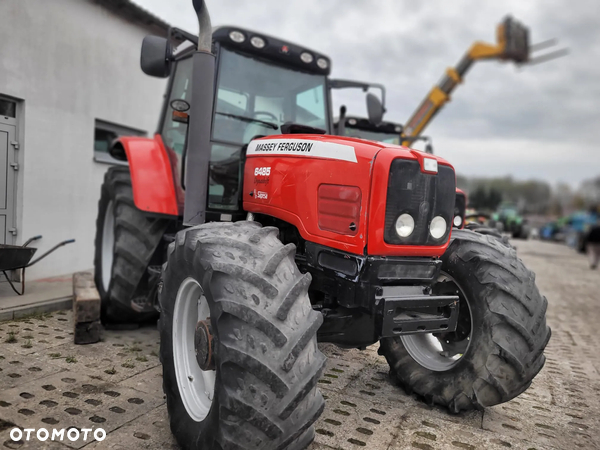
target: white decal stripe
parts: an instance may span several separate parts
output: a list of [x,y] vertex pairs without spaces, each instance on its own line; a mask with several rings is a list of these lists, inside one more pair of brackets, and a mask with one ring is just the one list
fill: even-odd
[[324,158],[340,160],[357,163],[357,160],[354,147],[348,145],[319,141],[296,139],[269,139],[267,140],[258,140],[250,142],[247,149],[247,155],[257,155],[261,156],[276,155],[288,155]]

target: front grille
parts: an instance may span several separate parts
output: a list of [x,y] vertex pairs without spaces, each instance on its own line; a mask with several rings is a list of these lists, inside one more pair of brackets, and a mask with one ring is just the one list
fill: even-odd
[[[443,244],[448,238],[452,224],[455,199],[455,174],[452,168],[442,165],[438,165],[438,174],[422,173],[419,161],[396,159],[391,163],[388,185],[385,222],[384,241],[389,244],[402,245],[428,245],[435,246]],[[405,238],[398,236],[395,229],[395,223],[398,217],[405,213],[411,214],[415,221],[415,228],[411,235]],[[433,217],[440,215],[446,220],[447,226],[446,233],[439,239],[434,239],[429,232],[429,226]]]

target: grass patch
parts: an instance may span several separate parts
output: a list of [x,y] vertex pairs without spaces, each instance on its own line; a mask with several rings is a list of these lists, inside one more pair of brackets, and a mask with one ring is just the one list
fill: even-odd
[[129,360],[120,365],[122,366],[122,367],[131,369],[135,367],[135,365]]
[[142,350],[142,348],[135,344],[126,349],[126,351],[131,352],[129,353],[141,352]]
[[147,362],[148,360],[146,356],[143,355],[141,356],[136,357],[136,360],[140,362]]
[[28,315],[27,315],[13,321],[18,322],[32,323],[31,322],[31,320],[39,320],[44,321],[48,318],[52,318],[52,315],[48,313],[36,313]]
[[22,345],[22,348],[27,348],[25,349],[32,348],[32,343],[30,339],[29,339],[27,340],[26,340],[25,344]]
[[117,372],[113,366],[111,369],[108,369],[104,370],[105,373],[111,375],[113,375],[117,373]]
[[19,340],[17,340],[15,332],[12,332],[12,331],[8,333],[8,336],[5,342],[8,343],[15,343]]
[[33,336],[31,335],[26,335],[22,337],[25,338],[23,339],[29,340],[33,339]]
[[49,355],[52,359],[56,359],[61,357],[62,356],[61,353],[49,353]]
[[65,361],[68,363],[77,363],[77,358],[76,360],[75,356],[70,355],[65,358]]
[[156,350],[152,350],[152,353],[151,351],[150,355],[155,357],[159,357],[159,355],[157,351]]

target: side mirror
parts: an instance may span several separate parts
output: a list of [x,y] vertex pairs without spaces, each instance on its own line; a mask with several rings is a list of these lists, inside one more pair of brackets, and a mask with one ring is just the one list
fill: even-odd
[[141,57],[140,61],[142,70],[147,75],[160,78],[165,78],[169,76],[171,71],[172,51],[171,45],[167,39],[157,36],[147,35],[142,42]]
[[384,110],[383,106],[381,102],[376,96],[371,93],[367,93],[366,99],[367,105],[368,117],[370,122],[375,125],[379,125],[383,119]]
[[337,125],[336,134],[340,136],[345,136],[345,125],[346,111],[346,107],[347,106],[343,105],[340,107],[340,111],[338,120]]

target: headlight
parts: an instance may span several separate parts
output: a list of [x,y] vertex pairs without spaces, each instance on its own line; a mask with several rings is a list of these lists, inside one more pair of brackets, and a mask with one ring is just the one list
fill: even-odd
[[439,239],[445,235],[446,231],[446,222],[444,218],[440,216],[436,216],[431,222],[430,227],[430,232],[431,236],[435,239]]
[[396,221],[395,225],[396,231],[399,236],[404,238],[410,236],[414,230],[415,224],[413,217],[407,213],[400,215]]
[[437,160],[429,158],[424,158],[424,169],[425,171],[437,173],[438,171],[438,165]]
[[266,44],[265,40],[260,37],[256,36],[252,37],[250,42],[255,48],[260,49],[264,48]]
[[454,217],[453,222],[454,226],[459,227],[462,225],[462,217],[459,215],[458,215]]
[[317,64],[319,68],[323,69],[327,69],[329,65],[328,61],[327,60],[323,58],[320,58],[317,60]]
[[238,43],[242,43],[244,42],[246,38],[244,34],[242,32],[238,31],[231,31],[229,34],[230,39],[235,42]]
[[313,62],[314,58],[313,55],[307,52],[303,52],[302,54],[301,52],[300,58],[303,62],[308,64]]

